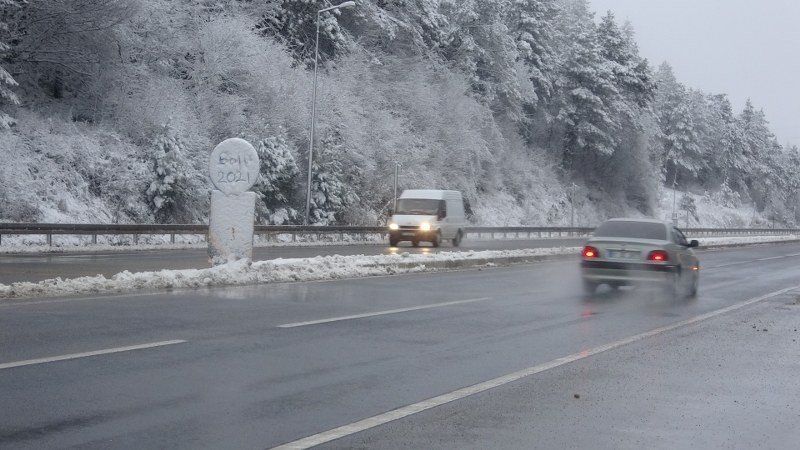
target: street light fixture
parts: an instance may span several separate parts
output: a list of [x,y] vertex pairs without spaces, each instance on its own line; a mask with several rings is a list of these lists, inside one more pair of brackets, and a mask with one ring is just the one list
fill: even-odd
[[307,192],[305,218],[304,225],[310,225],[310,207],[311,199],[312,177],[313,149],[314,144],[315,128],[316,105],[317,83],[317,73],[318,57],[319,41],[320,19],[321,13],[355,6],[355,1],[346,1],[341,4],[318,10],[316,17],[316,28],[315,49],[314,72],[312,102],[312,111],[308,157],[308,169]]

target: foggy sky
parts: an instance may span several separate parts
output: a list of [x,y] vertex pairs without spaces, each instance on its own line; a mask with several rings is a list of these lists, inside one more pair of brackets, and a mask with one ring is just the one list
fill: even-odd
[[654,70],[665,60],[671,64],[679,80],[689,87],[702,90],[708,93],[727,93],[736,109],[740,111],[748,96],[757,108],[763,108],[774,132],[782,144],[788,142],[800,145],[800,1],[794,0],[589,0],[597,13],[598,18],[611,9],[620,23],[629,19],[635,29],[642,56],[648,58]]

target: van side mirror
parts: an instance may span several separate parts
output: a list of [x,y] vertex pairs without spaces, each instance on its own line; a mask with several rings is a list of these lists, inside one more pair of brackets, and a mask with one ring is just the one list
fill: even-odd
[[444,219],[446,216],[446,212],[440,209],[437,216],[439,220]]
[[699,247],[699,243],[698,240],[691,240],[689,243],[688,247],[691,248],[695,248]]
[[394,215],[394,209],[390,207],[387,210],[388,215],[390,216]]

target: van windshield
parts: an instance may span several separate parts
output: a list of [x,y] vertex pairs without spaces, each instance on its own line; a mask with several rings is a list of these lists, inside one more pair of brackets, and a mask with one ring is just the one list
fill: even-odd
[[419,199],[405,198],[398,200],[395,214],[402,215],[437,215],[440,208],[440,204],[444,201],[433,199]]

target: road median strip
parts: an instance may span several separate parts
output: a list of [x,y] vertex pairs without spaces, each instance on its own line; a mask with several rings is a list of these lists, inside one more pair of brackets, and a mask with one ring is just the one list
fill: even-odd
[[[522,264],[555,259],[573,258],[579,253],[580,247],[558,247],[513,250],[461,251],[444,251],[428,254],[412,254],[400,251],[396,254],[367,256],[361,255],[344,256],[338,255],[307,258],[279,259],[253,262],[244,260],[204,269],[167,270],[133,273],[125,271],[110,277],[101,275],[64,279],[58,278],[35,282],[19,282],[8,285],[0,284],[0,299],[36,298],[93,294],[111,294],[147,290],[161,290],[290,282],[317,281],[464,269]],[[748,238],[709,239],[706,248],[759,244],[774,242],[798,242],[795,236],[770,237],[755,236]]]

